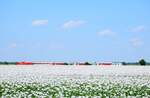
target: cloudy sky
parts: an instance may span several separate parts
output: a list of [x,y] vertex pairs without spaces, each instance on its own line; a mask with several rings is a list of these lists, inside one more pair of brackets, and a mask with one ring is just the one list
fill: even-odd
[[77,61],[136,61],[142,58],[150,61],[150,1],[148,0],[84,0],[0,0],[0,60],[13,61]]

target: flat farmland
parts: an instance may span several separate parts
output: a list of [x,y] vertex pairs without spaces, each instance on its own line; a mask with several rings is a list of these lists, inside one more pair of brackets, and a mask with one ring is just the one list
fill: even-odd
[[52,65],[0,65],[0,97],[5,98],[60,98],[143,98],[149,98],[150,96],[150,66],[101,66],[93,65],[89,66],[69,65],[65,66],[59,65],[56,66]]

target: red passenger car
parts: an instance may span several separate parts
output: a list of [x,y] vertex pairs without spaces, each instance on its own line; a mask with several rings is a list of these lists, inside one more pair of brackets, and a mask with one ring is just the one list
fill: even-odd
[[33,65],[33,63],[31,62],[17,62],[16,65]]
[[111,63],[100,63],[97,65],[106,66],[111,66],[113,64]]

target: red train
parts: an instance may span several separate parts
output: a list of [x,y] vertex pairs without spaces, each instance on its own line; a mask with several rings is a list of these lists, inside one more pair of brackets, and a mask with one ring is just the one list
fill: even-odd
[[16,62],[16,65],[33,65],[33,63],[31,62]]
[[[59,62],[16,62],[16,65],[28,65],[39,64],[43,64],[56,65],[69,65],[69,63]],[[104,63],[98,63],[95,65],[106,66],[111,66],[113,64],[110,62],[106,62]],[[83,63],[84,62],[79,62],[77,63],[72,64],[75,65],[93,65],[87,62]]]

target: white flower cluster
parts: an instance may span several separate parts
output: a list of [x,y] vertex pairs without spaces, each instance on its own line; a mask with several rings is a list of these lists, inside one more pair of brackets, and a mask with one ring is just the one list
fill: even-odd
[[[111,98],[149,98],[150,96],[150,73],[148,72],[149,68],[139,67],[141,68],[135,67],[125,67],[125,70],[129,69],[129,71],[128,72],[124,71],[124,67],[120,68],[121,67],[101,68],[91,68],[93,67],[88,68],[84,67],[76,68],[77,67],[71,68],[66,67],[60,66],[62,67],[55,66],[57,67],[45,66],[17,66],[13,65],[15,66],[0,66],[0,97],[5,98],[59,98]],[[88,73],[85,73],[84,75],[84,71]],[[88,72],[88,70],[90,71],[92,72]]]

